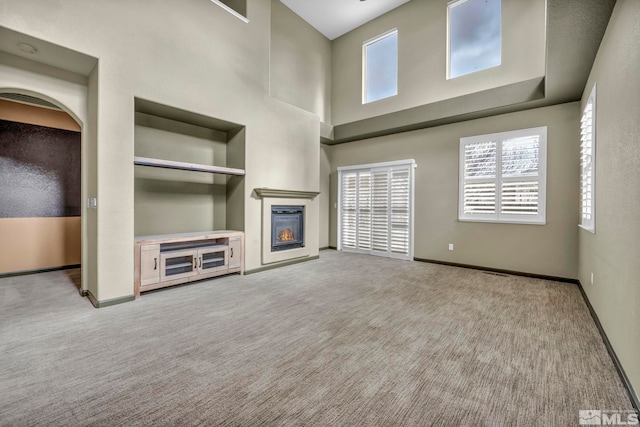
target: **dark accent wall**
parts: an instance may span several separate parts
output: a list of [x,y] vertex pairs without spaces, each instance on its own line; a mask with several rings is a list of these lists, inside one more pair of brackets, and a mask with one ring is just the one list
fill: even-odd
[[22,123],[0,120],[0,218],[58,217],[81,216],[81,133]]

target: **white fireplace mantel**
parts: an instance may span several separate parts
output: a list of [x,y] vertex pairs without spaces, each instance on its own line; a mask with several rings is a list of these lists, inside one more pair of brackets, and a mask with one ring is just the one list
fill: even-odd
[[314,199],[320,192],[305,191],[289,190],[273,189],[267,188],[255,188],[254,190],[257,195],[262,198],[270,197],[285,198],[310,199]]
[[[312,255],[317,249],[317,240],[311,239],[309,224],[317,224],[319,220],[317,208],[311,209],[312,204],[315,204],[313,200],[320,192],[273,189],[267,188],[255,188],[254,191],[262,200],[262,264],[264,265],[308,257]],[[305,247],[291,249],[274,252],[271,251],[271,208],[275,205],[295,205],[304,206],[305,210],[304,226],[305,242]]]

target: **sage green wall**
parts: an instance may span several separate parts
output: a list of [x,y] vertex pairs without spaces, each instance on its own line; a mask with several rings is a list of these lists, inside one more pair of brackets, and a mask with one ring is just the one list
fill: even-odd
[[[546,30],[546,17],[545,0],[511,0],[502,2],[502,65],[497,67],[449,80],[446,79],[447,1],[411,1],[360,27],[332,41],[332,124],[337,125],[435,102],[538,77],[545,76]],[[371,103],[362,104],[362,43],[393,28],[398,28],[398,81],[398,95]]]
[[330,93],[331,89],[331,42],[323,35],[287,7],[279,0],[271,0],[272,9],[271,14],[271,51],[270,90],[271,96],[301,108],[318,116],[322,122],[331,123]]
[[[81,195],[83,200],[96,194],[95,172],[97,168],[96,151],[97,128],[96,123],[97,107],[91,100],[97,99],[97,86],[98,66],[91,73],[89,78],[6,53],[0,51],[0,91],[27,94],[47,100],[59,106],[73,117],[82,126],[82,182]],[[82,288],[95,294],[96,288],[97,268],[95,255],[97,248],[96,210],[86,209],[82,215]]]
[[[592,87],[596,84],[596,131],[595,234],[579,229],[579,278],[592,305],[618,357],[636,392],[640,391],[640,218],[640,143],[640,80],[637,75],[640,68],[640,3],[636,0],[618,0],[599,50],[583,96],[582,107],[586,102]],[[595,275],[591,286],[591,273]]]
[[[271,3],[263,0],[247,0],[248,23],[243,22],[209,0],[189,0],[178,4],[170,0],[137,0],[133,2],[72,0],[52,2],[37,0],[3,0],[0,4],[0,25],[5,27],[97,58],[99,70],[92,85],[91,109],[97,116],[95,135],[97,167],[89,172],[95,175],[95,196],[99,200],[95,216],[95,250],[90,261],[95,263],[96,277],[91,289],[97,300],[102,301],[133,295],[134,181],[133,161],[135,135],[134,98],[140,98],[246,126],[245,163],[247,173],[241,188],[244,193],[245,268],[250,269],[261,267],[261,201],[253,195],[253,188],[262,187],[319,191],[319,117],[269,97]],[[318,223],[313,223],[308,231],[310,247],[318,248]],[[317,200],[309,208],[319,209]]]
[[[226,229],[226,188],[227,176],[204,173],[135,166],[134,216],[134,232],[136,236]],[[227,133],[140,113],[136,113],[135,140],[135,155],[140,156],[220,166],[226,166]]]
[[[415,257],[569,278],[577,278],[577,235],[579,179],[578,102],[502,115],[338,145],[331,147],[332,192],[331,205],[331,246],[337,246],[336,223],[337,167],[414,158],[417,164],[415,188]],[[457,221],[459,141],[462,137],[528,128],[548,126],[547,150],[547,223],[545,226],[462,222]],[[454,251],[448,251],[448,243],[454,243]]]
[[[99,67],[97,64],[89,77],[88,85],[87,104],[88,118],[87,122],[88,126],[83,127],[83,142],[82,153],[83,159],[82,170],[83,199],[97,197],[97,176],[96,171],[98,166],[97,149],[98,131],[97,127],[98,119],[98,93]],[[98,295],[98,267],[97,252],[98,248],[97,225],[97,209],[85,209],[82,216],[83,220],[83,228],[82,241],[83,251],[81,264],[82,268],[82,287],[94,296]],[[87,142],[85,145],[85,137]]]
[[330,181],[331,165],[328,151],[331,149],[327,146],[321,144],[320,149],[320,188],[319,186],[320,195],[318,196],[320,207],[319,217],[320,221],[319,228],[319,248],[325,248],[329,246],[329,237],[330,231],[329,227],[330,199]]
[[[227,229],[244,231],[245,224],[244,220],[245,214],[245,205],[244,201],[245,193],[245,179],[241,176],[231,176],[227,178],[226,194],[226,201],[227,205],[226,218],[226,225]],[[246,149],[245,145],[246,139],[246,128],[227,132],[227,167],[245,169],[245,165]]]
[[[331,42],[323,35],[293,12],[279,0],[271,0],[271,34],[270,91],[271,96],[291,105],[302,109],[316,116],[324,123],[331,123]],[[329,164],[325,151],[319,146],[319,188],[320,194],[313,203],[318,203],[320,220],[318,243],[319,247],[328,247],[329,179]],[[292,190],[298,184],[287,184]]]

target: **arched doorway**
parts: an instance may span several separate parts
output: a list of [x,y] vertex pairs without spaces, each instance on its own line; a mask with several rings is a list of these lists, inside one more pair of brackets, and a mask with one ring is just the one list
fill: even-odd
[[[25,274],[60,269],[78,269],[82,261],[82,152],[82,126],[78,119],[67,112],[61,104],[43,95],[0,88],[0,181],[0,234],[4,237],[0,243],[0,276]],[[83,294],[79,269],[75,273],[70,271],[69,278]]]

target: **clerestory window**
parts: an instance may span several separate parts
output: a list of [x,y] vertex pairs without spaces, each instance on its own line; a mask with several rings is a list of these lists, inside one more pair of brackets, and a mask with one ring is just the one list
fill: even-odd
[[448,61],[447,78],[449,79],[501,65],[501,0],[457,0],[449,3],[448,8],[448,28],[447,49]]
[[375,101],[397,95],[398,91],[398,30],[394,29],[376,37],[368,41],[363,44],[363,104]]

